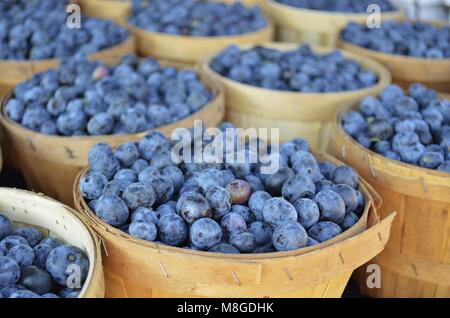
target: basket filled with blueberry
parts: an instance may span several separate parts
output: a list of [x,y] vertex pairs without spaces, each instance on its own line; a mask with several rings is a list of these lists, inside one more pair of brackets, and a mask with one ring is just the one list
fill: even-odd
[[267,9],[275,23],[277,38],[282,41],[291,42],[308,42],[314,44],[332,47],[335,47],[339,37],[339,32],[344,29],[348,22],[367,23],[367,21],[377,21],[370,16],[376,13],[380,13],[379,19],[383,20],[399,20],[405,15],[388,0],[276,0],[269,0],[266,5]]
[[[381,196],[383,204],[379,211],[382,218],[394,209],[398,214],[392,228],[399,237],[388,242],[385,251],[377,257],[376,262],[381,265],[383,273],[381,288],[376,291],[365,288],[365,274],[361,275],[361,285],[363,292],[371,296],[384,297],[449,297],[448,260],[441,252],[449,248],[448,238],[450,217],[447,212],[450,205],[450,100],[443,99],[434,91],[420,84],[413,84],[406,92],[396,85],[389,86],[378,96],[366,96],[360,103],[344,110],[338,115],[335,125],[333,149],[336,156],[356,169],[362,177],[370,183]],[[394,285],[401,280],[403,288],[397,289]]]
[[[307,141],[297,138],[278,147],[258,140],[258,160],[228,161],[221,163],[217,157],[204,154],[203,161],[195,161],[195,149],[205,151],[215,143],[231,136],[220,134],[234,128],[232,124],[225,123],[219,126],[219,133],[212,136],[208,130],[198,131],[187,140],[183,138],[182,147],[159,132],[151,132],[140,141],[125,143],[114,149],[106,143],[96,144],[89,153],[89,167],[80,173],[74,185],[74,199],[78,210],[86,217],[105,243],[108,254],[104,259],[107,285],[106,295],[124,297],[271,297],[279,296],[302,297],[340,297],[353,270],[380,252],[388,239],[393,214],[380,221],[377,217],[376,208],[380,203],[377,195],[352,168],[323,153],[311,153]],[[254,144],[250,140],[242,147],[222,149],[225,158],[250,158],[255,152]]]
[[357,23],[350,23],[342,32],[339,46],[346,50],[374,59],[387,66],[392,74],[393,82],[397,83],[406,89],[415,82],[423,83],[428,87],[443,93],[450,93],[450,24],[443,24],[428,22],[404,21],[385,21],[380,28],[371,29]]
[[0,188],[0,298],[104,298],[104,280],[101,259],[100,245],[97,237],[91,229],[77,216],[75,211],[47,197],[29,192],[15,189]]
[[214,1],[176,0],[155,0],[150,2],[138,2],[133,5],[133,9],[128,21],[128,27],[136,37],[139,54],[190,65],[194,64],[206,55],[214,53],[234,43],[241,44],[272,41],[273,30],[270,20],[264,16],[260,7],[256,6],[248,7],[239,2],[229,3],[222,3]]
[[71,188],[76,175],[87,163],[87,153],[92,146],[102,140],[114,145],[142,138],[146,132],[156,128],[166,133],[171,133],[176,127],[191,127],[195,120],[200,120],[214,127],[223,120],[224,106],[222,87],[210,80],[206,80],[190,69],[179,69],[161,64],[152,58],[140,59],[133,55],[126,55],[117,64],[112,67],[100,62],[75,59],[65,61],[59,68],[36,74],[31,80],[19,83],[9,95],[4,97],[0,121],[5,133],[8,157],[23,174],[29,187],[42,192],[72,206]]
[[133,36],[124,28],[114,24],[110,21],[82,16],[80,26],[68,27],[71,20],[66,12],[67,1],[62,0],[51,0],[39,1],[20,0],[16,1],[1,1],[0,6],[0,67],[2,74],[0,81],[0,94],[15,86],[19,82],[31,79],[34,74],[57,67],[62,59],[85,56],[95,60],[112,59],[135,51],[135,44]]
[[342,104],[354,102],[369,94],[377,94],[390,83],[390,72],[379,63],[350,53],[325,48],[283,43],[267,43],[262,45],[246,46],[232,45],[216,55],[205,59],[200,63],[199,68],[203,74],[218,81],[224,86],[226,95],[226,119],[241,127],[280,128],[280,140],[286,142],[299,136],[307,139],[315,149],[326,150],[336,108]]

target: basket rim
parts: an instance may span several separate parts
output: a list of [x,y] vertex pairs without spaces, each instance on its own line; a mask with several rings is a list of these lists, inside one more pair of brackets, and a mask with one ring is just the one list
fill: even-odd
[[[330,240],[331,242],[326,241],[313,246],[300,248],[295,250],[278,252],[250,254],[231,254],[215,253],[207,251],[199,251],[181,248],[148,241],[136,238],[108,224],[100,219],[88,206],[84,198],[79,190],[79,184],[80,180],[88,171],[89,167],[85,167],[77,176],[74,182],[73,190],[75,205],[81,209],[83,214],[88,219],[90,224],[94,223],[93,227],[98,228],[111,234],[120,239],[124,239],[130,242],[144,247],[172,253],[178,253],[205,258],[220,259],[225,259],[239,261],[247,261],[251,262],[263,259],[278,259],[296,257],[320,250],[340,243],[359,234],[356,234],[343,238],[344,234],[352,228],[348,229]],[[364,190],[363,193],[366,201],[366,205],[363,213],[356,224],[351,227],[361,226],[363,222],[368,222],[369,215],[373,205],[375,204],[374,199],[369,190],[369,184],[359,175],[360,186],[360,190]],[[343,165],[347,164],[326,153],[319,151],[313,151],[314,156],[321,156],[326,160],[333,159],[334,162]],[[369,225],[367,223],[361,233],[368,229]]]
[[[217,72],[210,67],[210,64],[213,58],[217,56],[220,52],[210,55],[199,61],[197,65],[197,69],[206,71],[204,72],[215,77],[217,81],[223,82],[232,87],[243,87],[249,90],[254,90],[255,93],[264,92],[287,97],[291,96],[300,97],[300,96],[321,98],[322,97],[351,95],[355,93],[362,93],[367,92],[368,95],[372,89],[379,87],[382,87],[385,81],[391,82],[391,74],[387,67],[380,63],[372,59],[358,55],[343,49],[328,48],[323,46],[313,45],[309,45],[312,49],[314,51],[321,54],[328,52],[338,51],[342,53],[344,57],[361,64],[361,62],[368,63],[375,65],[379,69],[372,72],[377,74],[379,78],[377,84],[357,90],[334,92],[318,92],[310,93],[306,92],[286,91],[278,90],[274,89],[270,89],[239,82],[228,78]],[[280,42],[265,42],[261,43],[258,43],[242,45],[236,45],[242,49],[246,49],[253,48],[257,46],[261,46],[270,48],[273,47],[285,51],[296,48],[300,45],[296,43]]]
[[242,38],[251,37],[268,32],[274,33],[275,25],[272,18],[263,12],[263,15],[267,23],[267,25],[260,29],[253,31],[240,34],[233,35],[217,36],[202,36],[182,35],[172,34],[161,32],[151,31],[131,23],[130,23],[127,18],[126,27],[130,32],[139,32],[143,33],[145,32],[148,36],[167,37],[167,40],[189,40],[195,42],[202,42],[222,40],[232,40],[238,38]]
[[[33,60],[30,59],[26,60],[1,59],[0,60],[0,65],[3,64],[30,65],[41,63],[43,64],[46,63],[58,63],[65,58],[57,57],[52,58]],[[108,52],[109,50],[118,48],[124,45],[133,43],[134,45],[135,40],[133,34],[123,26],[117,25],[127,31],[127,37],[123,41],[119,42],[114,45],[97,51],[87,55],[87,58],[95,57],[99,54],[103,54],[104,52]]]
[[[300,8],[293,6],[285,4],[280,3],[274,0],[268,0],[266,5],[272,6],[276,8],[281,9],[287,10],[287,9],[305,13],[312,14],[320,15],[330,17],[340,17],[344,18],[346,17],[350,18],[355,17],[361,18],[366,17],[370,15],[369,13],[357,12],[358,13],[339,12],[319,10],[308,9],[304,8]],[[396,14],[403,14],[404,10],[401,9],[394,5],[395,9],[394,10],[386,11],[381,12],[381,14],[391,15]]]
[[[60,205],[61,210],[63,210],[79,222],[81,226],[83,226],[87,233],[90,237],[90,243],[92,244],[92,248],[94,252],[92,256],[92,263],[90,259],[89,271],[85,281],[78,297],[76,298],[82,298],[85,296],[86,292],[93,283],[92,280],[94,277],[95,271],[98,270],[98,266],[102,266],[102,259],[99,239],[97,235],[90,225],[88,221],[74,209],[42,193],[21,189],[4,187],[0,187],[0,191],[5,192],[11,193],[17,192],[18,194],[27,196],[31,199],[32,198],[44,200],[54,203],[56,205]],[[69,243],[67,240],[63,240],[66,244]],[[34,226],[32,223],[30,226]]]
[[[198,110],[186,117],[171,123],[148,130],[147,130],[133,134],[122,134],[100,135],[75,136],[48,135],[31,130],[14,121],[6,115],[5,111],[6,105],[12,95],[14,88],[9,90],[0,97],[0,123],[6,127],[12,127],[21,131],[28,135],[36,135],[45,140],[55,140],[66,141],[85,142],[92,141],[93,138],[101,140],[104,142],[108,142],[119,137],[134,136],[138,137],[140,136],[144,137],[148,133],[155,130],[159,130],[167,126],[173,125],[185,120],[195,120],[199,112],[212,105],[220,102],[224,95],[224,90],[221,84],[215,80],[209,79],[207,83],[205,83],[207,87],[209,87],[214,95],[212,99]],[[189,70],[195,71],[199,77],[203,75],[192,67],[179,67],[173,66],[178,69]]]
[[445,172],[434,169],[430,169],[406,163],[388,158],[377,153],[371,150],[366,148],[360,144],[342,128],[342,118],[344,114],[348,112],[357,108],[358,103],[353,103],[340,108],[338,111],[337,111],[334,124],[338,130],[345,138],[348,141],[359,150],[370,156],[374,157],[381,160],[387,160],[392,167],[397,168],[410,169],[414,169],[424,174],[429,175],[441,178],[450,178],[450,173]]

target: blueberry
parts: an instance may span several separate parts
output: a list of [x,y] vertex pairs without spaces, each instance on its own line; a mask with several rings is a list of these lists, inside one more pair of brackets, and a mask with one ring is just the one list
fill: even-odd
[[435,152],[430,152],[428,151],[424,153],[424,155],[420,158],[419,162],[420,166],[425,167],[423,168],[435,169],[439,167],[444,161],[444,158],[441,153]]
[[226,189],[230,194],[232,203],[235,204],[246,204],[248,201],[250,197],[251,193],[251,187],[249,183],[243,180],[239,179],[235,179],[228,184],[226,185]]
[[33,265],[34,265],[42,269],[45,269],[47,257],[53,249],[63,244],[60,241],[57,245],[50,243],[45,243],[45,241],[42,241],[41,243],[37,245],[33,248],[34,254],[34,258]]
[[318,241],[308,236],[307,243],[306,247],[307,246],[308,247],[320,244]]
[[174,186],[171,180],[168,177],[156,175],[151,177],[145,181],[152,186],[156,195],[156,202],[157,204],[161,204],[166,202],[172,198],[174,191]]
[[114,125],[114,119],[110,114],[103,112],[95,115],[88,121],[87,126],[87,130],[90,135],[107,135],[111,133],[113,129]]
[[[67,282],[74,270],[76,265],[76,271],[80,276],[79,278],[82,283],[86,279],[89,269],[89,261],[85,253],[78,248],[72,246],[66,245],[62,245],[52,250],[47,259],[46,264],[46,268],[49,273],[52,277],[54,281],[63,286],[66,286]],[[70,268],[72,264],[73,268]]]
[[313,200],[306,198],[297,200],[294,204],[294,206],[297,212],[298,216],[298,221],[303,227],[307,229],[309,228],[318,222],[320,217],[320,213],[318,205]]
[[[21,273],[20,268],[16,261],[10,258],[6,257],[0,256],[0,288],[3,288],[9,285],[14,284],[19,280],[20,274]],[[3,290],[2,289],[2,294],[4,294]]]
[[212,216],[216,221],[220,221],[224,215],[230,212],[231,207],[232,203],[231,201],[231,197],[229,193],[224,187],[215,186],[206,191],[205,197],[209,203],[212,210]]
[[208,201],[205,197],[200,194],[196,193],[192,194],[189,194],[183,197],[181,202],[179,211],[181,215],[188,224],[193,224],[197,220],[201,218],[207,218],[211,217],[211,208]]
[[83,196],[84,197],[89,200],[94,200],[99,198],[103,193],[108,182],[106,176],[99,172],[89,172],[81,178],[80,183],[80,190]]
[[90,170],[103,173],[109,180],[119,171],[120,165],[119,161],[115,158],[113,154],[105,153],[106,152],[100,153],[94,152],[91,157],[89,155],[89,160]]
[[324,190],[316,194],[314,200],[317,204],[321,213],[321,219],[323,220],[332,221],[336,223],[340,223],[343,219],[345,215],[345,209],[346,209],[344,201],[339,194],[333,191],[328,190]]
[[29,266],[33,264],[34,258],[35,257],[34,253],[33,248],[28,245],[21,244],[17,245],[16,245],[9,249],[5,256],[10,258],[16,261],[17,263],[21,268]]
[[438,167],[439,172],[440,171],[441,171],[445,172],[450,173],[450,160],[448,160],[444,162]]
[[78,298],[80,294],[80,290],[78,289],[74,289],[66,287],[64,288],[62,288],[59,292],[59,296],[63,298]]
[[270,193],[271,195],[276,196],[281,195],[281,191],[282,187],[286,180],[290,179],[289,178],[294,176],[294,172],[289,168],[281,168],[274,174],[269,175],[266,180],[265,183],[266,191]]
[[292,221],[285,221],[287,222],[280,223],[275,229],[273,233],[273,244],[277,251],[286,251],[298,249],[302,247],[306,246],[307,242],[308,236],[305,230],[299,223]]
[[188,235],[188,230],[184,221],[183,218],[176,214],[170,213],[161,216],[157,224],[158,228],[159,236],[160,240],[164,243],[173,246],[177,246],[181,244],[181,243],[185,241]]
[[261,221],[264,219],[263,214],[263,209],[266,202],[268,200],[271,198],[270,194],[264,191],[259,191],[252,193],[252,194],[248,202],[248,205],[250,209],[254,214],[256,218],[256,220]]
[[11,235],[13,231],[13,226],[11,222],[8,218],[3,215],[0,214],[0,240],[1,240],[7,236]]
[[150,132],[139,142],[138,147],[141,157],[146,160],[149,161],[159,152],[166,150],[169,151],[170,149],[170,144],[168,140],[162,133],[158,132]]
[[[135,171],[138,175],[139,177],[140,172],[141,172],[146,168],[148,167],[148,163],[146,160],[142,159],[138,159],[132,164],[131,169]],[[122,164],[125,166],[127,165]],[[138,180],[141,181],[143,180]]]
[[286,200],[282,198],[272,198],[268,199],[264,205],[263,212],[263,216],[266,222],[273,226],[276,226],[286,221],[297,221],[297,213],[295,207],[290,203]]
[[[165,204],[160,205],[156,210],[156,212],[158,219],[162,216],[167,213],[172,213],[177,214],[176,207],[175,207],[169,204],[170,202],[170,201]],[[176,202],[175,203],[176,205]]]
[[208,168],[200,172],[196,178],[198,184],[202,190],[202,192],[206,194],[207,191],[211,188],[215,186],[217,186],[224,187],[225,185],[223,178],[223,176],[221,170],[216,169],[212,168]]
[[9,99],[5,107],[5,111],[6,115],[14,121],[19,122],[21,122],[24,114],[25,112],[25,107],[24,105],[20,100],[16,99]]
[[32,298],[39,298],[41,297],[37,294],[31,291],[25,290],[19,290],[14,292],[8,297],[11,298],[27,298],[25,299]]
[[308,176],[315,182],[319,181],[319,180],[323,179],[319,166],[316,160],[312,154],[308,152],[304,151],[298,151],[292,155],[290,159],[292,164],[292,167],[296,174],[299,174]]
[[342,229],[335,223],[328,221],[321,221],[316,224],[308,230],[308,236],[317,241],[321,243],[325,241],[329,240],[338,235],[342,233]]
[[309,176],[305,175],[296,175],[286,180],[282,187],[282,196],[292,203],[296,202],[299,198],[312,198],[316,192],[316,188],[313,180]]
[[149,241],[153,241],[156,239],[157,235],[157,229],[154,223],[150,221],[133,221],[130,225],[128,230],[129,234],[138,238],[143,239]]
[[96,215],[100,217],[103,221],[115,227],[119,227],[125,223],[129,215],[129,211],[126,203],[122,199],[115,195],[105,194],[100,197],[97,202],[95,211]]
[[153,187],[149,184],[142,182],[136,182],[138,183],[133,183],[128,186],[125,190],[123,194],[123,200],[131,211],[140,207],[144,207],[151,208],[156,200],[156,193]]
[[17,235],[11,235],[4,238],[0,241],[0,254],[5,255],[7,254],[9,250],[15,246],[20,245],[27,245],[29,244],[27,240],[21,236]]
[[42,295],[51,292],[53,286],[52,277],[45,271],[37,267],[33,266],[28,266],[23,269],[21,275],[19,282],[20,285],[37,294]]
[[229,239],[229,243],[236,247],[240,252],[245,253],[249,253],[253,251],[256,247],[256,242],[254,236],[249,232],[241,230],[239,230],[231,233],[231,235]]
[[333,188],[332,190],[340,195],[343,200],[345,204],[345,208],[347,213],[349,212],[353,212],[357,209],[358,205],[358,196],[356,190],[351,187],[347,185],[343,184],[339,184],[334,187]]
[[224,229],[226,234],[230,234],[237,231],[241,230],[245,230],[247,227],[247,225],[244,218],[241,214],[235,213],[228,213],[222,218],[221,223],[222,228]]
[[335,164],[328,161],[324,161],[326,162],[320,162],[319,164],[319,168],[322,175],[327,179],[331,179],[334,171],[337,167]]
[[324,179],[325,180],[321,180],[317,182],[316,181],[315,187],[316,185],[316,193],[317,193],[324,190],[333,190],[333,188],[335,185],[332,181]]
[[348,166],[341,166],[337,168],[336,168],[333,173],[333,182],[337,184],[344,184],[348,185],[353,188],[357,189],[359,185],[359,181],[357,172],[352,168]]
[[142,207],[138,207],[131,215],[131,221],[134,222],[142,221],[143,222],[151,222],[155,224],[157,224],[158,220],[158,213],[149,209],[150,208]]
[[237,213],[241,215],[244,219],[247,224],[249,224],[255,221],[255,216],[247,206],[239,205],[232,205],[230,212]]
[[232,245],[227,243],[218,243],[211,248],[210,247],[209,252],[217,253],[232,254],[239,254],[240,252],[239,250]]
[[[0,287],[0,289],[0,294],[3,295],[4,298],[8,298],[15,292],[21,290],[26,290],[26,288],[22,286],[16,284],[13,284],[2,287],[4,288]],[[2,285],[0,283],[0,286]]]
[[251,223],[248,228],[248,231],[254,235],[256,246],[261,246],[266,245],[272,242],[272,238],[273,232],[272,228],[267,224],[263,222],[259,221],[258,221]]
[[129,183],[133,183],[137,181],[137,176],[133,169],[120,169],[114,176],[114,180],[117,181],[124,181]]
[[355,213],[351,212],[347,212],[343,220],[340,224],[340,228],[341,227],[343,231],[345,231],[350,228],[359,221],[359,220],[358,216]]
[[198,248],[206,250],[211,248],[220,242],[222,236],[222,232],[221,228],[214,220],[207,218],[203,218],[198,220],[193,223],[190,229],[189,236],[192,243]]
[[385,140],[391,138],[393,134],[393,128],[387,119],[374,119],[369,125],[368,132],[368,136],[373,139],[381,140]]

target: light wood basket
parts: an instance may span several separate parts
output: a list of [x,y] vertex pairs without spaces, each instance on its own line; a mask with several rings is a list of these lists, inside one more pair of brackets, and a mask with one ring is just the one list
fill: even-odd
[[[226,119],[239,127],[248,128],[280,128],[280,142],[286,142],[297,137],[306,138],[315,149],[326,150],[328,145],[337,107],[345,103],[357,101],[367,95],[380,93],[391,82],[390,72],[382,65],[374,61],[343,51],[344,56],[360,63],[363,67],[376,73],[380,81],[374,86],[364,89],[354,91],[331,93],[310,93],[288,92],[266,89],[245,84],[231,80],[213,71],[209,65],[212,57],[207,58],[199,63],[197,68],[206,76],[220,82],[225,87],[226,103]],[[290,43],[263,43],[264,46],[286,51],[295,49],[298,45]],[[332,49],[320,47],[312,47],[316,53],[326,53],[332,51]],[[242,49],[247,49],[252,46],[241,46]]]
[[[2,74],[0,78],[0,96],[1,96],[10,90],[19,83],[31,79],[36,74],[53,68],[57,68],[60,63],[60,59],[47,59],[43,60],[29,60],[25,61],[5,60],[0,60],[0,74]],[[124,55],[131,53],[135,53],[136,44],[133,35],[130,34],[126,40],[119,44],[110,48],[102,50],[89,56],[91,60],[100,60],[117,61]]]
[[[273,0],[267,0],[265,4],[265,10],[271,17],[275,23],[277,32],[277,40],[287,42],[307,42],[313,44],[331,47],[335,47],[341,32],[349,22],[366,23],[368,16],[367,14],[357,14],[339,13],[322,11],[297,8],[279,3]],[[381,15],[381,20],[398,20],[403,18],[404,14],[401,10],[389,12],[383,12]]]
[[426,169],[388,159],[365,148],[360,145],[341,128],[341,121],[342,115],[351,108],[355,110],[355,106],[346,106],[336,117],[333,134],[334,140],[331,149],[336,156],[356,169],[361,176],[370,183],[381,196],[383,203],[379,212],[382,218],[387,216],[394,209],[398,214],[393,223],[390,239],[385,250],[371,262],[381,265],[381,289],[368,289],[365,283],[367,274],[364,266],[358,271],[356,276],[363,294],[375,297],[450,297],[450,174],[434,170]]
[[[8,162],[13,161],[14,165],[23,175],[29,188],[46,194],[66,204],[73,206],[72,186],[77,175],[87,164],[88,153],[92,146],[99,142],[106,142],[114,147],[129,141],[142,139],[148,132],[133,134],[98,136],[69,137],[44,135],[27,129],[8,118],[2,110],[0,116],[0,123],[5,135],[5,146]],[[212,90],[214,97],[210,102],[198,111],[183,119],[174,123],[156,128],[169,136],[176,127],[192,127],[195,120],[201,120],[206,127],[216,127],[224,118],[224,92],[220,84],[203,77],[205,85]],[[2,109],[10,96],[5,94],[1,104]]]
[[21,190],[6,188],[0,188],[0,213],[9,218],[15,225],[36,227],[47,237],[54,237],[61,240],[66,243],[79,248],[85,252],[90,262],[90,268],[85,282],[80,294],[79,298],[103,298],[105,290],[100,244],[98,238],[85,221],[79,217],[77,212],[66,206],[58,202],[43,195]]
[[[88,207],[79,190],[79,181],[87,170],[83,170],[74,184],[74,198],[77,209],[86,216],[94,230],[99,234],[104,245],[104,264],[107,297],[151,297],[155,298],[166,297],[216,297],[220,298],[239,297],[340,297],[354,269],[361,265],[382,251],[389,237],[390,225],[396,213],[393,213],[380,221],[376,211],[381,203],[378,196],[366,182],[361,180],[360,190],[364,193],[367,204],[363,215],[355,226],[331,240],[315,246],[294,251],[277,253],[228,255],[194,251],[162,245],[137,239],[102,222]],[[336,159],[323,153],[318,153],[317,158],[341,164]]]
[[450,58],[444,59],[435,59],[415,58],[406,56],[382,53],[374,50],[370,50],[341,40],[338,46],[343,49],[365,57],[370,58],[379,62],[386,66],[391,72],[393,82],[400,85],[404,88],[408,88],[411,84],[417,82],[422,83],[428,87],[444,93],[450,93]]
[[209,37],[191,36],[182,36],[148,31],[132,25],[128,25],[129,30],[135,35],[137,42],[137,48],[140,55],[145,56],[149,56],[186,65],[193,65],[201,59],[210,54],[218,52],[232,44],[245,44],[271,41],[273,37],[273,28],[270,20],[268,26],[258,31],[248,33],[234,36],[213,36]]

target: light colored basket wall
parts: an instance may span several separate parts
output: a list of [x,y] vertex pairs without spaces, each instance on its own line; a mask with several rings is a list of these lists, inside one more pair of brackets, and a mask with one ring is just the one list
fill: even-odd
[[81,218],[77,216],[78,213],[66,206],[42,195],[16,189],[0,188],[0,213],[6,216],[17,225],[24,226],[33,226],[39,229],[46,236],[54,237],[60,239],[66,243],[77,247],[83,250],[88,256],[90,263],[90,267],[88,275],[80,295],[81,298],[103,298],[105,286],[102,265],[102,261],[99,242],[97,236]]
[[[375,72],[379,76],[379,81],[375,86],[355,91],[332,93],[309,93],[287,92],[265,89],[244,84],[225,78],[211,69],[209,65],[212,58],[207,58],[198,64],[198,68],[205,76],[218,81],[224,86],[226,98],[226,119],[239,127],[248,128],[280,128],[280,142],[286,142],[297,137],[306,138],[315,149],[326,150],[330,140],[332,125],[337,107],[343,104],[357,101],[365,96],[379,93],[390,84],[390,73],[383,65],[366,58],[360,57],[354,54],[343,51],[345,56],[358,62],[365,68]],[[275,48],[286,51],[295,49],[299,45],[284,43],[265,43],[264,46]],[[323,53],[333,50],[314,46],[314,52]],[[250,48],[250,46],[241,46],[241,48]]]
[[[362,181],[360,190],[364,193],[367,201],[366,209],[360,221],[352,228],[331,240],[316,246],[288,252],[263,254],[229,255],[201,252],[171,247],[136,239],[102,222],[88,207],[79,191],[79,180],[86,170],[78,176],[74,186],[74,197],[77,209],[83,213],[100,236],[105,245],[104,263],[106,279],[106,296],[111,297],[215,297],[223,298],[236,297],[340,297],[353,270],[380,252],[388,240],[390,227],[394,214],[380,221],[375,208],[381,203],[378,196],[369,185]],[[317,157],[321,160],[328,160],[338,163],[335,159],[321,152]]]
[[[331,47],[335,47],[339,37],[340,32],[344,29],[348,22],[366,23],[368,15],[364,14],[350,14],[329,12],[314,10],[302,9],[278,3],[273,0],[267,0],[265,6],[265,10],[271,17],[275,23],[277,31],[277,40],[287,42],[307,42],[313,44]],[[381,20],[400,20],[405,14],[401,11],[394,11],[392,12],[384,12],[381,16]]]
[[413,83],[417,82],[422,83],[428,87],[444,93],[450,93],[450,58],[441,60],[431,59],[416,58],[398,55],[388,54],[360,47],[347,42],[341,41],[339,43],[339,47],[350,52],[378,61],[387,67],[391,71],[393,82],[400,84],[402,87],[407,88]]
[[[106,142],[112,145],[116,146],[131,140],[141,140],[147,132],[129,135],[120,135],[73,137],[50,136],[34,132],[25,128],[9,119],[2,110],[0,118],[0,123],[5,134],[5,148],[9,158],[17,169],[23,174],[29,188],[41,192],[69,205],[73,206],[72,186],[76,176],[87,163],[87,156],[91,147],[98,142]],[[214,99],[208,104],[195,113],[175,123],[157,128],[169,136],[176,127],[192,127],[195,120],[201,120],[206,127],[215,127],[222,121],[224,114],[224,94],[221,86],[210,80],[204,79],[206,85],[214,92]],[[8,98],[6,95],[1,106],[6,104]]]
[[344,109],[337,117],[333,133],[334,142],[331,146],[333,153],[339,158],[355,168],[364,179],[368,181],[381,196],[383,203],[379,211],[381,218],[386,217],[392,210],[397,211],[397,216],[393,223],[390,239],[384,251],[372,261],[381,266],[381,289],[368,289],[365,284],[366,275],[364,267],[359,270],[357,276],[362,292],[370,296],[379,297],[450,297],[450,174],[433,170],[417,167],[388,159],[364,148],[345,133],[340,124]]

